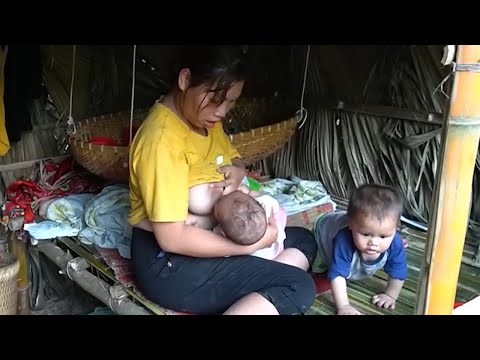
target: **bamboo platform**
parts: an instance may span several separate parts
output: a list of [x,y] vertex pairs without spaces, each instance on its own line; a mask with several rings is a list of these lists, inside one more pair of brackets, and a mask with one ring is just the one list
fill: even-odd
[[[402,290],[395,310],[387,310],[376,307],[369,302],[374,294],[382,291],[386,284],[387,276],[382,270],[373,277],[365,280],[348,283],[349,298],[353,306],[366,315],[414,315],[414,308],[418,275],[423,256],[424,240],[421,233],[413,231],[408,228],[403,228],[400,233],[410,241],[407,250],[407,255],[409,271],[409,276]],[[62,238],[58,239],[71,250],[86,260],[98,274],[114,283],[118,283],[112,269],[108,267],[91,246],[87,246],[72,238]],[[480,268],[463,263],[459,278],[457,294],[457,301],[468,301],[480,295]],[[335,315],[335,309],[330,290],[318,295],[307,315]],[[130,288],[124,288],[135,302],[144,307],[153,314],[160,315],[172,315],[176,313],[160,307],[144,298]]]
[[[419,272],[423,257],[424,245],[424,233],[417,232],[404,226],[400,231],[403,237],[407,238],[409,242],[409,246],[407,249],[407,257],[409,273],[394,310],[388,310],[382,309],[370,303],[371,297],[385,289],[387,279],[387,275],[381,271],[371,278],[365,280],[348,283],[348,293],[351,304],[361,312],[366,315],[413,315],[416,298],[417,284]],[[457,289],[457,296],[456,300],[466,302],[480,295],[480,269],[471,265],[462,263]],[[335,315],[335,310],[334,304],[331,294],[331,290],[319,295],[307,315]]]
[[[372,278],[348,283],[348,291],[351,304],[364,314],[369,315],[413,315],[416,298],[417,283],[420,267],[422,262],[426,233],[403,225],[399,230],[400,234],[410,242],[407,251],[407,256],[409,275],[401,292],[395,310],[382,309],[370,303],[370,299],[374,294],[382,292],[386,285],[387,275],[381,270]],[[466,247],[464,251],[464,257],[459,277],[456,301],[466,302],[480,295],[480,266],[474,262],[476,249]],[[62,237],[57,240],[92,266],[90,271],[100,278],[112,284],[119,284],[113,269],[108,266],[97,251],[94,246],[85,245],[75,238]],[[176,313],[158,306],[140,295],[132,287],[122,286],[133,301],[153,315],[175,315]],[[335,309],[330,290],[318,295],[307,315],[335,315]],[[320,206],[289,218],[288,225],[293,226],[301,226],[311,229],[313,221],[322,211],[332,211],[328,206]],[[345,204],[337,199],[338,209],[343,208]]]

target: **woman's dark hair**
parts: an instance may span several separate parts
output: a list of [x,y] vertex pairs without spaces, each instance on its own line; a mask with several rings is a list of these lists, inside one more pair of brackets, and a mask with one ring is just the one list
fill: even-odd
[[190,86],[195,87],[201,85],[206,85],[210,90],[216,92],[212,100],[215,104],[220,104],[225,100],[227,92],[234,83],[245,79],[245,55],[240,46],[212,45],[206,45],[202,46],[196,45],[185,45],[180,51],[179,58],[176,68],[176,75],[178,76],[179,71],[184,68],[190,69]]

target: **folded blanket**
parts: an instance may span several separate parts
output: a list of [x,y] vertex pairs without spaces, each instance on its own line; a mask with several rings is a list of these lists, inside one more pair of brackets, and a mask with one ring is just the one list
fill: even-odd
[[127,187],[116,185],[106,187],[86,205],[84,218],[86,226],[78,235],[79,240],[85,243],[94,244],[99,247],[112,249],[116,248],[123,257],[130,258],[130,248],[132,228],[128,221],[129,205],[129,191]]
[[288,215],[290,215],[304,211],[322,204],[331,203],[335,210],[336,204],[334,203],[321,182],[317,181],[304,180],[293,175],[289,180],[280,178],[276,178],[262,183],[260,191],[274,197],[279,202],[280,206],[284,208]]
[[76,194],[74,195],[69,195],[65,197],[53,199],[54,200],[49,201],[48,207],[46,211],[46,218],[53,221],[70,225],[71,227],[80,231],[86,226],[84,219],[84,215],[86,204],[96,196],[93,194]]

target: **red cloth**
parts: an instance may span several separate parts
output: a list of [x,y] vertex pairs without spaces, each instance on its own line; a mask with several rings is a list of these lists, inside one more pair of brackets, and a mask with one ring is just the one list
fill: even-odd
[[33,222],[35,217],[31,205],[33,201],[49,196],[52,191],[47,191],[41,188],[37,183],[32,180],[17,180],[8,187],[6,193],[8,201],[5,205],[5,212],[7,216],[12,217],[12,213],[19,209],[23,212],[24,218],[24,222],[27,223]]
[[[102,187],[99,181],[91,174],[83,170],[74,169],[74,162],[73,158],[69,157],[58,163],[51,161],[45,161],[44,166],[45,174],[39,174],[37,179],[20,179],[9,185],[6,191],[6,201],[4,215],[12,218],[20,215],[24,215],[24,223],[30,223],[34,221],[35,217],[33,208],[35,208],[34,203],[53,197],[61,197],[69,194],[88,193],[98,193]],[[56,184],[64,175],[68,180],[63,183]]]
[[327,273],[323,273],[319,274],[315,273],[312,273],[312,276],[316,285],[317,295],[327,291],[331,289],[330,283],[327,278]]

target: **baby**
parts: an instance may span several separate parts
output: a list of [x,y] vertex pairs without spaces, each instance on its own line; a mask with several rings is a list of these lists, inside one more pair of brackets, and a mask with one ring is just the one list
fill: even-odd
[[331,288],[338,314],[360,314],[357,310],[350,305],[347,292],[347,281],[358,280],[374,275],[378,270],[383,269],[388,276],[387,285],[383,292],[373,296],[372,302],[380,307],[394,309],[397,300],[408,273],[406,254],[403,241],[397,232],[397,228],[402,212],[403,201],[397,191],[391,187],[378,184],[365,184],[354,190],[350,198],[347,211],[341,211],[322,215],[315,221],[314,232],[318,247],[318,254],[313,266],[314,272],[327,271],[327,277],[331,283]]
[[[223,189],[210,187],[210,183],[204,183],[189,187],[189,194],[188,215],[186,223],[188,225],[194,225],[211,231],[215,226],[217,222],[213,216],[214,208],[217,203],[223,196]],[[255,197],[259,195],[261,194],[257,192],[254,193],[250,191],[246,185],[248,182],[245,176],[238,189]]]
[[227,195],[223,195],[223,189],[210,188],[209,184],[201,184],[190,188],[189,197],[189,213],[185,224],[201,227],[223,235],[236,243],[244,245],[250,245],[260,240],[266,231],[269,217],[273,215],[277,223],[278,235],[277,241],[269,247],[256,251],[252,255],[272,260],[283,251],[283,242],[285,238],[286,214],[273,197],[250,190],[244,183],[235,191]]
[[217,203],[214,208],[214,215],[218,223],[218,227],[214,228],[214,232],[223,233],[226,237],[235,242],[242,245],[250,245],[255,243],[261,239],[266,232],[268,220],[270,216],[274,216],[277,225],[278,235],[277,240],[269,247],[261,249],[251,254],[252,255],[271,260],[275,259],[284,249],[286,218],[286,213],[279,205],[276,199],[268,195],[259,195],[255,197],[245,192],[245,187],[222,197]]

